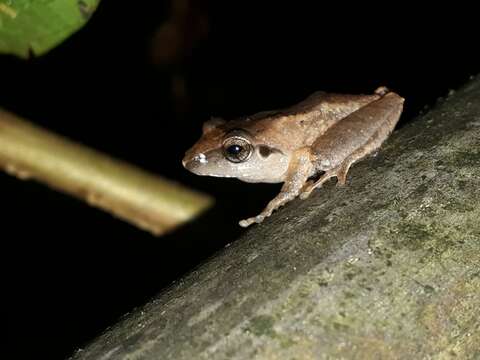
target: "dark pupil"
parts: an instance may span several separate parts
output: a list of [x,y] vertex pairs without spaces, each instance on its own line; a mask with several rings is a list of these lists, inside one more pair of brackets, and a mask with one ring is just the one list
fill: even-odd
[[227,152],[232,155],[237,155],[242,152],[243,149],[242,146],[238,145],[231,145],[227,148]]

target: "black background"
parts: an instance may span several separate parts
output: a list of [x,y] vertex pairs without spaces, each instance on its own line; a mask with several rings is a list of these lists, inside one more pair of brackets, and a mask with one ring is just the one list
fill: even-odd
[[[45,56],[25,61],[6,56],[0,56],[0,105],[43,126],[97,149],[214,196],[217,205],[203,217],[167,236],[156,238],[85,204],[33,182],[23,182],[0,173],[1,247],[3,275],[2,292],[8,340],[5,350],[17,358],[63,359],[93,338],[123,314],[142,304],[167,285],[235,238],[243,231],[237,224],[238,220],[259,210],[278,190],[278,185],[246,184],[233,180],[197,177],[184,171],[180,162],[184,152],[200,135],[201,123],[213,114],[228,118],[291,105],[316,90],[349,93],[371,93],[378,85],[385,85],[406,97],[406,109],[400,125],[413,120],[422,110],[479,72],[478,28],[466,9],[440,9],[438,4],[424,10],[398,2],[385,2],[375,5],[353,7],[345,2],[252,2],[208,1],[196,3],[208,17],[209,33],[173,65],[161,66],[152,62],[150,53],[153,33],[169,16],[169,2],[146,1],[130,2],[104,0],[86,27]],[[173,73],[185,78],[188,101],[179,113],[171,89]]]

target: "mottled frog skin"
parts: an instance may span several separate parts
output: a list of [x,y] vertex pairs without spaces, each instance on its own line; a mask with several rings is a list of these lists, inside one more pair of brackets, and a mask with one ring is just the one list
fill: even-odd
[[[246,227],[254,223],[260,223],[276,209],[298,196],[305,199],[316,188],[332,177],[337,177],[339,184],[345,184],[348,171],[352,164],[378,149],[391,133],[399,119],[403,108],[404,99],[395,93],[381,86],[371,95],[347,95],[316,92],[303,101],[291,107],[281,110],[263,112],[226,122],[222,119],[214,118],[204,123],[202,137],[186,152],[183,162],[184,167],[195,174],[220,177],[232,177],[248,182],[284,183],[280,192],[259,215],[240,221],[240,225]],[[318,181],[308,180],[319,175]]]

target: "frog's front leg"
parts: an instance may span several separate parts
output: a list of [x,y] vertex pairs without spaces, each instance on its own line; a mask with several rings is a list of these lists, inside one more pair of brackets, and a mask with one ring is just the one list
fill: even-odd
[[314,169],[313,160],[311,155],[310,148],[306,147],[295,151],[290,162],[284,184],[279,194],[269,202],[265,209],[257,216],[246,219],[239,222],[240,226],[247,227],[254,223],[261,223],[265,218],[270,216],[275,210],[297,197],[309,177],[312,176]]

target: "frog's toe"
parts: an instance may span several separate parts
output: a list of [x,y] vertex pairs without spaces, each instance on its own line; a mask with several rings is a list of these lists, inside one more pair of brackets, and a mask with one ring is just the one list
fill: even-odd
[[[255,217],[255,221],[256,223],[260,223],[264,221],[262,220],[264,220],[266,216],[260,215],[259,215]],[[269,216],[268,214],[267,216]]]
[[249,226],[254,222],[252,218],[248,218],[250,219],[246,219],[239,221],[239,224],[240,226],[245,228]]
[[305,183],[300,191],[299,196],[301,200],[305,199],[309,197],[314,187],[314,181],[310,180],[309,180],[306,182]]
[[346,161],[336,170],[334,176],[338,177],[337,178],[337,186],[341,187],[342,186],[346,185],[348,172],[352,163],[351,161]]
[[347,178],[347,174],[345,173],[338,173],[336,177],[337,177],[337,182],[336,186],[338,187],[342,187],[342,186],[346,185]]
[[328,171],[323,174],[316,182],[307,182],[305,186],[302,189],[300,195],[299,195],[301,199],[305,199],[308,198],[313,190],[320,187],[328,180],[333,177],[338,177],[339,170],[337,168]]
[[266,211],[254,217],[249,218],[244,220],[239,221],[239,225],[243,227],[247,227],[253,224],[254,223],[259,223],[263,222],[265,218],[270,216],[272,212],[273,211]]
[[390,91],[387,87],[383,86],[381,86],[377,88],[374,92],[374,93],[378,95],[383,96],[390,92]]
[[304,200],[308,198],[310,195],[313,189],[311,186],[307,187],[306,189],[302,190],[302,191],[299,195],[300,199]]
[[254,217],[253,217],[243,220],[240,221],[239,224],[242,227],[247,227],[253,224],[254,223],[261,223],[265,218],[265,216],[263,215],[258,215]]

